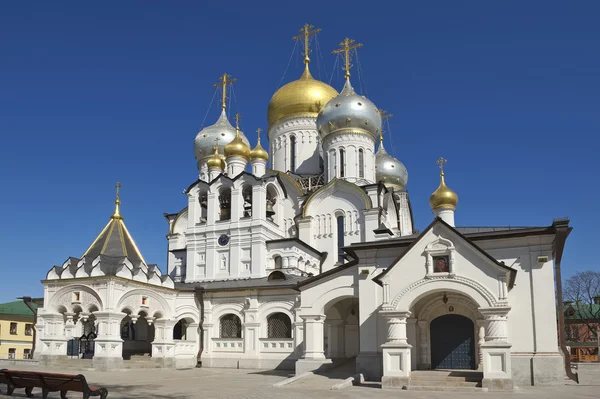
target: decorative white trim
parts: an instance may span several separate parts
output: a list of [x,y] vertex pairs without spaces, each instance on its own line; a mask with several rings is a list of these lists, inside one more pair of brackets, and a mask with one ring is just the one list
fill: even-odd
[[456,250],[453,242],[440,236],[437,239],[427,244],[424,251],[426,255],[426,272],[428,277],[429,276],[439,275],[443,273],[435,273],[433,266],[433,256],[448,256],[449,260],[449,273],[444,273],[447,275],[452,275],[456,274],[455,256]]
[[[445,282],[450,284],[456,286],[455,290],[459,292],[465,292],[461,288],[461,286],[469,287],[481,296],[480,301],[476,298],[471,298],[481,307],[505,305],[505,303],[500,303],[489,290],[480,283],[464,276],[454,276],[444,273],[444,275],[435,274],[414,282],[406,287],[398,294],[393,299],[390,306],[391,309],[400,309],[400,305],[403,299],[410,293],[425,285],[440,285],[439,282]],[[407,309],[411,307],[413,303],[402,304],[402,309]],[[441,291],[442,289],[452,290],[452,288],[440,287]],[[434,292],[433,288],[426,291]],[[467,296],[471,296],[466,293]]]

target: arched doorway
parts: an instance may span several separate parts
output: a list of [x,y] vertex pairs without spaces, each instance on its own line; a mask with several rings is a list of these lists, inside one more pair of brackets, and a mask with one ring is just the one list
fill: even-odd
[[475,369],[474,336],[474,325],[471,319],[464,316],[453,314],[440,316],[434,319],[430,325],[431,349],[431,360],[433,369]]

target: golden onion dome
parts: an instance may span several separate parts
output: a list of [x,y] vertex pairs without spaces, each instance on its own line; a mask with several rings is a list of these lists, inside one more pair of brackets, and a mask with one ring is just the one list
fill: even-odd
[[268,161],[269,156],[266,150],[261,146],[260,139],[260,130],[259,128],[258,135],[258,139],[257,144],[255,148],[251,150],[249,156],[251,161],[257,160],[261,160]]
[[277,122],[285,118],[293,116],[300,117],[307,116],[316,118],[322,107],[332,99],[338,96],[337,92],[334,88],[323,82],[314,79],[310,73],[307,59],[306,61],[305,71],[299,79],[288,83],[275,92],[270,101],[268,108],[268,120],[269,126],[273,126]]
[[456,193],[446,186],[444,178],[444,173],[445,172],[441,171],[440,176],[440,182],[439,186],[431,196],[429,201],[432,209],[449,208],[455,211],[458,201],[458,197]]
[[223,170],[225,169],[225,162],[222,158],[218,151],[218,146],[219,145],[215,146],[215,151],[213,155],[209,158],[208,157],[207,164],[208,168],[211,169],[217,168]]
[[224,147],[224,153],[226,158],[232,157],[236,156],[244,158],[248,160],[250,152],[250,147],[243,140],[239,133],[239,129],[236,129],[236,135],[234,139]]

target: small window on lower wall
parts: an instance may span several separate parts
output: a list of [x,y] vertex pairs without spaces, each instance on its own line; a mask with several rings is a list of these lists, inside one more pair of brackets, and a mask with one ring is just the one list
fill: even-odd
[[24,359],[30,359],[31,357],[31,349],[24,349],[23,358]]
[[236,315],[232,314],[228,314],[221,317],[220,322],[220,331],[219,338],[242,338],[242,329],[241,322],[240,318]]
[[447,256],[434,256],[433,259],[433,272],[436,273],[447,273],[450,271],[449,268],[449,257]]
[[268,338],[273,338],[277,339],[286,338],[292,338],[291,319],[284,313],[279,312],[271,315],[267,317],[268,334]]
[[15,359],[16,357],[16,349],[14,348],[9,348],[8,351],[8,359]]

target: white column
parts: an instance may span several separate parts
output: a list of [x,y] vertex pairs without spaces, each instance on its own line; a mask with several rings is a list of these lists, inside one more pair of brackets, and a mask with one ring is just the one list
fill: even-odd
[[258,310],[258,301],[256,297],[251,297],[247,303],[247,308],[244,312],[244,332],[243,336],[244,340],[244,352],[247,357],[258,357],[260,332],[260,324]]
[[155,333],[154,341],[152,343],[152,355],[153,359],[163,359],[158,361],[164,367],[174,367],[175,345],[173,338],[173,328],[176,323],[176,320],[166,319],[162,318],[154,321]]
[[379,312],[386,320],[388,325],[387,342],[382,345],[383,351],[383,367],[382,388],[401,388],[407,385],[410,379],[411,365],[411,350],[412,346],[407,342],[407,318],[412,314],[408,311],[382,310]]
[[75,313],[65,313],[66,320],[64,330],[65,328],[65,336],[67,340],[68,340],[72,339],[75,335],[75,325],[73,321],[73,317],[75,316]]
[[296,361],[295,369],[297,375],[318,369],[325,364],[331,363],[331,359],[326,359],[324,352],[324,325],[325,315],[321,314],[302,314],[299,316],[303,319],[304,329],[304,343],[303,341],[304,351],[302,357]]
[[316,360],[325,359],[323,344],[324,342],[324,325],[325,315],[319,314],[315,315],[301,315],[301,317],[304,321],[304,340],[305,348],[303,358],[306,359]]
[[303,356],[304,350],[304,324],[301,319],[294,322],[294,341],[295,355],[299,358]]
[[483,364],[483,377],[482,386],[492,390],[512,390],[513,386],[511,366],[511,345],[508,341],[507,332],[507,317],[510,307],[506,306],[501,307],[479,308],[480,313],[484,316],[485,322],[485,341],[481,346],[481,353]]
[[425,320],[418,320],[419,332],[419,347],[420,353],[419,360],[419,364],[418,368],[423,369],[430,369],[431,365],[429,361],[429,357],[428,353],[429,347],[428,332],[429,326],[429,322]]
[[121,368],[122,364],[123,341],[120,335],[120,328],[122,319],[127,315],[120,312],[102,311],[104,312],[93,312],[96,319],[97,328],[93,361],[93,366],[100,370],[108,370],[117,368]]
[[484,320],[477,320],[476,326],[478,339],[477,347],[478,357],[477,355],[478,361],[478,368],[479,370],[483,370],[483,356],[482,347],[485,342],[485,333]]
[[65,326],[63,314],[57,313],[48,313],[43,309],[38,310],[38,324],[43,325],[38,331],[42,345],[36,347],[36,351],[43,362],[51,362],[55,358],[66,356],[67,352],[67,339],[65,335]]
[[336,358],[341,358],[345,357],[345,344],[344,340],[345,336],[345,328],[343,320],[327,320],[328,334],[328,352],[327,357],[331,359]]

